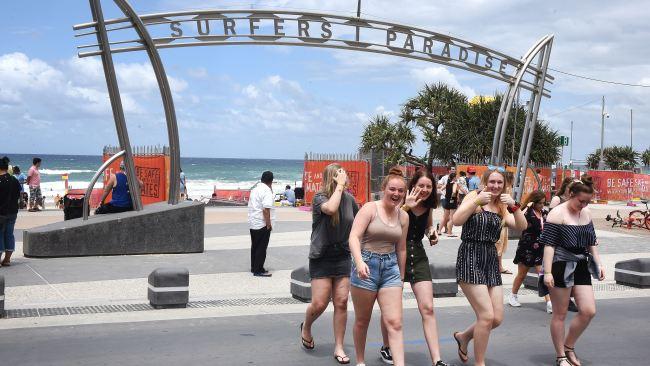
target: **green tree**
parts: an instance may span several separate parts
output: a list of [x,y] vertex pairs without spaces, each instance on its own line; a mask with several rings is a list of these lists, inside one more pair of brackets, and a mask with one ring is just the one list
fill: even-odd
[[650,147],[643,151],[643,152],[641,155],[641,160],[644,166],[650,166]]
[[453,146],[445,143],[446,141],[440,138],[447,123],[458,123],[466,118],[467,112],[467,97],[459,91],[443,83],[438,83],[434,85],[427,85],[420,91],[416,97],[407,100],[402,109],[400,116],[400,123],[412,128],[418,129],[428,147],[427,151],[421,159],[426,162],[426,166],[430,169],[435,159],[452,162],[453,160],[449,153],[453,150]]
[[[426,85],[415,97],[408,100],[404,105],[398,122],[392,123],[384,116],[374,116],[365,128],[362,136],[361,147],[365,150],[376,149],[385,151],[387,165],[407,162],[417,165],[431,167],[434,159],[449,163],[468,161],[482,161],[487,163],[491,156],[493,136],[502,99],[501,94],[490,97],[475,97],[468,103],[467,98],[457,90],[440,83],[433,85]],[[554,164],[560,157],[557,143],[558,137],[557,131],[553,130],[543,121],[538,121],[533,142],[533,147],[529,159],[538,164]],[[524,106],[516,105],[510,112],[505,142],[505,158],[518,155],[526,114]],[[411,152],[417,136],[414,131],[418,131],[427,147],[426,153],[418,157]]]
[[[632,170],[637,164],[640,154],[632,149],[630,146],[612,146],[604,148],[603,153],[603,161],[611,170]],[[597,169],[600,158],[600,147],[586,157],[587,165],[592,169]]]
[[417,165],[423,165],[423,161],[419,158],[411,154],[411,147],[416,138],[412,130],[405,125],[400,123],[391,123],[388,117],[384,115],[375,115],[365,127],[361,137],[361,146],[363,150],[367,151],[371,150],[384,151],[385,157],[385,163],[390,166],[400,164],[407,162]]

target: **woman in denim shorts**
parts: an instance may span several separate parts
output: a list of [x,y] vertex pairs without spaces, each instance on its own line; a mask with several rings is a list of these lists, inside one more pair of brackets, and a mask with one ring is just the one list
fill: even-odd
[[355,321],[353,331],[357,365],[365,365],[365,346],[368,326],[376,299],[381,311],[381,317],[388,331],[389,344],[392,351],[394,364],[400,366],[404,366],[404,354],[402,324],[402,291],[406,257],[406,237],[409,221],[408,215],[400,210],[407,189],[402,171],[393,167],[382,183],[383,199],[364,205],[355,218],[350,234],[349,245],[353,260],[350,280],[352,297],[355,313]]
[[[436,318],[434,313],[432,276],[430,270],[429,261],[423,242],[425,235],[429,246],[435,245],[439,242],[437,232],[433,226],[432,211],[439,204],[435,193],[436,182],[432,174],[425,169],[419,169],[413,176],[408,185],[408,191],[404,205],[400,208],[409,215],[409,223],[407,237],[406,262],[404,282],[409,282],[414,293],[422,320],[424,334],[433,366],[448,366],[441,358]],[[380,351],[383,361],[387,363],[391,361],[386,330],[382,322],[382,335],[384,339],[384,346]]]

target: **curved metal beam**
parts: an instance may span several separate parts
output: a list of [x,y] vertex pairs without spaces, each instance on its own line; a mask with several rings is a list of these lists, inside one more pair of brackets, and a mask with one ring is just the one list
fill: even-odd
[[[519,88],[526,69],[533,61],[535,57],[545,45],[549,38],[548,35],[544,37],[533,47],[528,52],[523,59],[524,61],[521,68],[517,72],[516,76],[507,96],[508,102],[507,100],[506,109],[502,111],[504,113],[499,115],[498,119],[502,120],[497,156],[495,164],[499,165],[502,161],[504,146],[508,123],[508,119],[512,104],[515,98],[517,89]],[[535,89],[532,93],[536,93]]]
[[[103,13],[100,0],[90,0],[90,5],[93,17],[96,21],[97,38],[98,42],[101,46],[101,58],[114,119],[118,139],[121,149],[125,151],[125,167],[128,176],[137,177],[133,159],[132,150],[129,138],[118,84],[116,76],[108,38],[103,17]],[[129,179],[128,184],[134,210],[138,211],[142,210],[142,204],[140,194],[140,188],[137,179]]]
[[176,117],[172,94],[162,61],[154,43],[150,35],[141,19],[126,0],[113,0],[116,4],[128,18],[131,22],[144,43],[154,71],[160,90],[164,108],[167,126],[170,151],[170,162],[168,200],[168,204],[177,204],[179,200],[180,172],[180,147],[177,122]]
[[[98,170],[94,175],[91,180],[85,192],[83,203],[83,219],[84,221],[88,220],[89,212],[89,197],[91,196],[93,188],[100,175],[108,168],[108,166],[116,160],[121,157],[126,153],[126,150],[123,150],[110,157],[107,161],[102,164]],[[134,180],[137,181],[137,179]]]

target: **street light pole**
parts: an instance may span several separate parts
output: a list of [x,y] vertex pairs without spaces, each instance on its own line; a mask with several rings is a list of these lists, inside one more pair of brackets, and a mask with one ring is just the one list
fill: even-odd
[[634,110],[630,109],[630,147],[633,151],[633,134],[633,111]]
[[598,170],[603,170],[604,168],[603,154],[604,146],[604,129],[605,109],[605,98],[603,95],[602,99],[601,116],[601,133],[600,150],[600,154],[598,166]]
[[570,127],[571,125],[570,132],[570,157],[569,162],[572,169],[572,153],[573,135],[572,137],[573,129],[573,121],[571,121]]

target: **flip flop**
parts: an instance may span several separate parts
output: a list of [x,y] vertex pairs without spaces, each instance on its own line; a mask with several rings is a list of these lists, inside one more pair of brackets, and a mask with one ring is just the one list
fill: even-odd
[[456,335],[461,332],[454,332],[453,335],[453,337],[457,343],[458,347],[458,355],[460,360],[464,363],[466,363],[469,359],[466,352],[463,352],[461,348],[461,344]]
[[300,324],[300,329],[301,345],[304,349],[309,350],[313,350],[315,347],[313,336],[311,341],[309,341],[302,337],[302,331],[304,322]]
[[350,358],[346,355],[343,356],[339,355],[334,355],[335,360],[340,364],[349,364],[350,362]]
[[11,263],[9,262],[5,262],[7,263],[3,262],[0,264],[3,266],[11,266]]
[[504,274],[511,274],[509,275],[513,274],[510,270],[506,269],[505,269],[499,273]]

